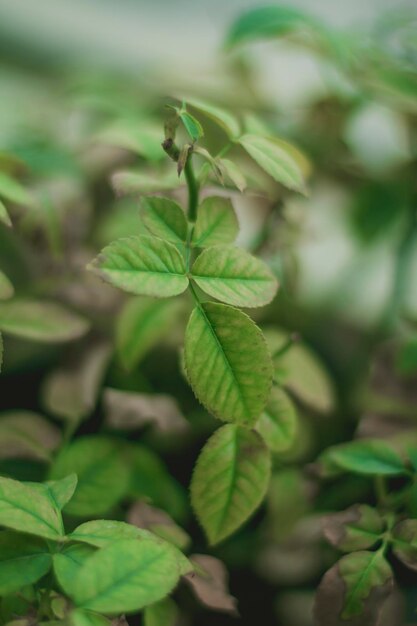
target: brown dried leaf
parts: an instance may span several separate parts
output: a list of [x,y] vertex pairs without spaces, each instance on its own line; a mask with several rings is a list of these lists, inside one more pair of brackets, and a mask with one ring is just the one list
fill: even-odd
[[84,346],[82,351],[71,355],[68,363],[52,372],[44,382],[42,395],[45,408],[55,416],[63,420],[77,422],[87,417],[94,410],[101,382],[108,364],[111,354],[111,349],[108,343],[103,341],[97,341]]
[[161,433],[176,433],[183,432],[188,428],[188,424],[181,412],[174,398],[164,394],[155,394],[133,393],[109,388],[105,390],[103,396],[106,424],[110,427],[123,430],[133,430],[151,424],[153,428]]
[[190,557],[191,562],[195,565],[195,570],[184,576],[184,580],[189,584],[196,596],[203,605],[213,610],[238,615],[237,606],[237,600],[228,592],[228,576],[227,571],[222,561],[212,556],[195,554]]
[[385,527],[384,522],[377,511],[368,505],[360,504],[356,504],[341,512],[332,514],[322,517],[322,523],[323,533],[326,539],[334,546],[343,551],[348,552],[370,548],[377,542]]
[[136,502],[130,509],[127,516],[127,521],[131,524],[140,528],[149,530],[160,537],[173,544],[181,550],[185,550],[189,545],[191,540],[187,533],[181,527],[177,525],[171,517],[164,511],[151,506],[144,502]]
[[58,448],[61,440],[61,434],[58,428],[49,422],[42,416],[29,411],[11,411],[0,414],[0,458],[27,458],[44,460],[48,460],[51,452]]

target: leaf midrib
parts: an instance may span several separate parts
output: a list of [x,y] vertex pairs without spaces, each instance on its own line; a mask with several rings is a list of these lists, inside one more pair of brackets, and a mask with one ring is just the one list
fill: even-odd
[[202,304],[198,301],[197,307],[201,312],[206,322],[215,341],[219,348],[224,360],[227,365],[229,371],[239,391],[239,396],[245,411],[245,415],[248,415],[249,409],[242,393],[241,387],[236,377],[233,369],[229,361],[225,352],[222,344],[219,338],[215,332],[211,323],[204,309]]

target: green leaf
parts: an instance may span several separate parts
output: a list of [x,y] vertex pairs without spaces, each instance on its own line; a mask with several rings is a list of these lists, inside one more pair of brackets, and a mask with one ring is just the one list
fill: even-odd
[[263,412],[256,426],[256,429],[262,437],[269,448],[275,452],[282,452],[288,450],[293,444],[297,434],[298,422],[297,412],[292,401],[284,390],[274,386],[271,391],[271,395]]
[[[104,616],[98,614],[94,612],[81,609],[76,609],[70,612],[69,619],[69,626],[112,626],[113,622]],[[115,622],[115,626],[117,626],[117,622]]]
[[135,444],[127,448],[125,452],[125,457],[130,469],[130,476],[129,495],[134,499],[145,499],[158,507],[163,509],[176,520],[181,522],[185,518],[187,511],[187,499],[185,491],[182,486],[174,479],[159,457],[150,449],[139,444]]
[[89,416],[94,409],[100,389],[111,355],[111,349],[109,344],[103,341],[93,343],[89,343],[79,352],[70,355],[69,362],[51,371],[44,382],[42,388],[42,398],[43,404],[47,411],[59,419],[76,423]]
[[86,562],[96,552],[96,548],[86,544],[71,544],[69,545],[64,545],[61,551],[53,554],[53,568],[55,576],[62,590],[69,596],[73,595],[79,573],[82,567]]
[[297,342],[282,353],[282,348],[291,341],[291,337],[274,328],[265,330],[265,336],[273,356],[275,379],[281,384],[288,388],[303,402],[317,411],[328,413],[332,410],[335,404],[335,395],[332,382],[326,369],[317,355],[307,346]]
[[0,196],[14,203],[29,206],[33,203],[32,199],[30,195],[22,185],[17,181],[4,172],[0,171]]
[[78,479],[76,474],[73,473],[60,480],[50,481],[44,483],[48,489],[51,497],[60,511],[66,506],[73,496],[77,486]]
[[190,317],[185,336],[185,364],[188,378],[198,399],[219,419],[247,426],[254,426],[266,403],[272,383],[272,366],[266,343],[260,330],[248,316],[233,307],[209,302],[197,306]]
[[32,584],[38,580],[48,572],[51,566],[52,562],[51,556],[45,543],[37,538],[18,534],[10,531],[0,532],[0,597],[13,593],[23,587]]
[[3,344],[3,339],[1,333],[0,334],[0,372],[1,372],[3,361],[3,351],[4,353]]
[[196,514],[208,537],[210,544],[215,544],[227,537],[242,525],[261,503],[266,493],[269,481],[271,464],[269,451],[258,434],[235,425],[226,425],[215,432],[203,449],[196,463],[191,484],[191,501]]
[[398,559],[404,563],[407,567],[417,572],[417,519],[407,519],[397,523],[392,532],[393,548],[394,553]]
[[28,485],[12,479],[0,477],[0,525],[15,530],[39,536],[47,539],[60,540],[64,534],[61,516],[48,495]]
[[184,243],[187,237],[188,224],[184,212],[178,203],[168,198],[157,196],[151,196],[149,197],[143,197],[141,203],[141,217],[145,225],[152,234],[164,240],[177,244]]
[[382,605],[393,589],[393,579],[391,569],[380,550],[376,552],[360,551],[346,555],[327,572],[320,583],[316,596],[314,611],[315,619],[318,626],[340,626],[354,624],[358,626],[376,626]]
[[318,460],[328,463],[344,470],[366,475],[399,475],[407,473],[403,461],[399,455],[383,441],[367,439],[368,440],[353,441],[328,448],[321,456]]
[[88,268],[106,281],[123,290],[138,295],[144,295],[156,297],[168,297],[180,294],[187,288],[188,282],[184,260],[175,246],[160,239],[148,236],[135,236],[129,238],[119,239],[103,249],[99,256],[91,262]]
[[227,159],[218,159],[218,166],[219,166],[224,178],[228,179],[241,193],[246,189],[247,183],[245,177],[239,167],[233,162]]
[[75,529],[69,536],[72,540],[88,544],[97,547],[104,547],[113,543],[114,541],[122,539],[131,539],[152,538],[152,535],[147,531],[122,521],[104,520],[93,520],[82,524]]
[[233,24],[228,34],[227,43],[230,47],[243,42],[260,39],[260,38],[275,37],[287,34],[306,21],[306,15],[299,10],[286,6],[270,6],[250,10],[242,14]]
[[118,541],[99,550],[88,559],[79,571],[74,585],[74,589],[70,594],[77,606],[102,613],[109,614],[137,611],[148,605],[155,603],[170,593],[177,583],[179,578],[178,566],[173,552],[169,546],[151,541],[139,541],[132,539],[127,539]]
[[115,442],[100,436],[87,436],[76,440],[62,450],[52,465],[50,472],[50,479],[56,479],[63,478],[74,472],[78,477],[78,484],[73,497],[66,507],[66,513],[71,515],[82,516],[99,515],[108,512],[126,493],[128,486],[128,471],[121,455],[121,450]]
[[0,458],[31,458],[46,461],[50,459],[51,453],[59,446],[61,439],[60,432],[57,427],[48,421],[42,416],[29,411],[10,411],[0,414]]
[[231,201],[228,199],[216,196],[212,196],[204,199],[197,209],[197,217],[192,237],[192,245],[199,247],[208,247],[220,244],[224,244],[233,243],[237,236],[239,231],[239,225]]
[[205,135],[202,127],[199,121],[191,114],[184,110],[179,110],[178,114],[183,124],[189,135],[193,141],[196,141]]
[[6,275],[0,270],[0,300],[6,300],[10,298],[14,295],[14,288],[12,284]]
[[46,342],[64,342],[77,339],[85,334],[89,327],[88,322],[77,314],[69,311],[56,303],[26,299],[19,299],[0,303],[0,328],[4,333],[35,341]]
[[116,326],[116,349],[123,366],[129,371],[136,367],[145,355],[167,334],[171,331],[172,325],[178,317],[182,307],[180,300],[171,300],[139,298],[132,298],[125,305],[117,319]]
[[12,224],[12,223],[9,215],[6,208],[0,199],[0,223],[2,223],[11,228]]
[[204,250],[193,264],[191,275],[193,279],[202,290],[217,299],[236,306],[255,307],[266,305],[272,300],[276,293],[278,284],[273,274],[265,263],[242,249],[225,246],[217,246]]
[[179,614],[178,608],[172,599],[166,598],[154,604],[145,608],[143,616],[144,622],[144,626],[177,626]]
[[226,132],[230,139],[233,139],[239,136],[240,132],[240,126],[238,121],[233,115],[219,107],[208,104],[200,100],[192,98],[194,99],[187,99],[187,104],[196,109],[212,120]]
[[258,164],[261,168],[265,171],[276,181],[280,183],[289,189],[305,193],[305,183],[303,173],[299,164],[288,149],[283,145],[279,145],[269,138],[249,134],[245,134],[240,138],[239,142],[246,151]]
[[376,509],[364,504],[356,504],[343,511],[338,513],[330,514],[324,517],[322,524],[325,537],[332,545],[345,552],[349,552],[371,548],[378,541],[385,530],[385,523]]

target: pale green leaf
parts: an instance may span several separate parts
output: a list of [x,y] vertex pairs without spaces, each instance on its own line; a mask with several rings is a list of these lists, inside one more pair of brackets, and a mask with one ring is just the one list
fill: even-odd
[[24,187],[16,180],[4,172],[0,171],[0,196],[14,203],[29,206],[33,203],[32,199],[30,195]]
[[59,429],[42,416],[29,411],[9,411],[0,414],[0,458],[31,458],[45,461],[50,459],[51,453],[59,446],[61,439],[61,435]]
[[177,626],[178,616],[179,618],[179,612],[177,607],[173,600],[169,598],[166,598],[156,603],[149,606],[144,609],[144,626]]
[[283,145],[279,145],[269,138],[250,134],[246,134],[241,137],[239,141],[242,146],[246,151],[258,164],[263,169],[275,180],[289,189],[305,193],[305,183],[303,173],[299,164],[291,152]]
[[166,544],[143,540],[126,539],[117,541],[110,545],[100,549],[87,560],[79,572],[71,595],[76,605],[102,613],[112,614],[137,611],[158,601],[170,593],[178,582],[179,574],[177,563],[172,549]]
[[123,290],[138,295],[144,295],[156,297],[168,297],[180,294],[187,288],[188,282],[184,260],[174,245],[160,239],[148,236],[135,236],[117,240],[106,247],[102,251],[87,267],[106,281]]
[[0,328],[4,333],[35,341],[46,342],[64,342],[73,340],[82,336],[87,332],[89,325],[85,319],[55,303],[26,299],[18,299],[0,303]]
[[217,196],[213,196],[204,199],[197,209],[197,217],[192,237],[192,245],[199,247],[208,247],[220,244],[226,244],[234,242],[239,232],[239,226],[231,201],[228,199]]
[[193,279],[202,290],[211,296],[223,302],[237,306],[250,307],[256,307],[268,304],[276,294],[278,283],[271,271],[265,263],[242,249],[228,246],[216,246],[207,249],[197,258],[193,265],[191,275]]
[[196,141],[205,135],[202,127],[199,121],[191,114],[184,110],[179,110],[178,114],[185,128],[193,141]]
[[14,295],[14,288],[11,282],[5,274],[0,270],[0,300],[6,300],[10,298]]
[[259,420],[256,429],[260,434],[270,449],[275,452],[282,452],[288,450],[294,442],[297,434],[298,421],[297,414],[294,404],[284,390],[274,386],[264,411]]
[[131,539],[152,538],[151,533],[126,522],[109,520],[93,520],[84,523],[77,527],[69,536],[72,540],[88,544],[97,547],[104,547],[112,543],[117,540],[124,539]]
[[111,179],[112,185],[118,195],[129,195],[129,194],[160,192],[163,190],[170,190],[178,188],[180,183],[177,175],[171,168],[164,173],[160,173],[156,176],[154,172],[134,171],[125,170],[116,172]]
[[191,484],[191,496],[192,504],[198,518],[204,529],[211,544],[215,544],[227,537],[243,524],[258,507],[265,496],[269,481],[271,464],[269,451],[258,434],[235,425],[225,425],[212,436],[203,449],[196,463]]
[[188,226],[184,212],[178,203],[171,199],[159,196],[142,197],[140,208],[140,215],[145,225],[152,234],[165,240],[177,244],[186,242]]
[[116,349],[122,364],[129,371],[136,367],[146,353],[159,343],[162,338],[172,330],[172,325],[178,318],[182,308],[181,301],[176,299],[171,300],[139,298],[132,298],[126,304],[117,318],[116,327]]
[[10,217],[6,208],[2,201],[0,199],[0,223],[2,223],[11,228],[12,224]]
[[233,185],[242,193],[246,188],[247,184],[245,177],[240,169],[236,163],[227,159],[219,159],[218,163],[224,177],[232,182]]
[[78,483],[74,495],[66,507],[66,513],[79,516],[101,515],[109,511],[126,493],[128,486],[128,470],[122,458],[121,450],[117,444],[109,439],[98,436],[88,436],[76,440],[62,450],[52,465],[50,472],[50,479],[57,479],[66,477],[71,473],[77,473]]
[[39,536],[47,539],[60,540],[64,534],[61,516],[48,495],[40,490],[36,489],[31,486],[9,478],[0,477],[0,525],[15,530]]
[[38,580],[48,572],[52,563],[52,559],[46,544],[37,538],[19,534],[9,531],[0,532],[0,596],[6,596],[19,590],[24,586],[32,584]]
[[53,555],[53,568],[55,576],[61,588],[67,595],[72,596],[80,570],[87,560],[96,552],[96,548],[90,545],[84,544],[71,544],[63,546],[61,550]]
[[226,132],[230,139],[236,138],[240,133],[240,125],[236,118],[230,113],[217,106],[215,106],[194,98],[190,99],[188,97],[187,102],[189,105],[205,115],[212,120]]
[[215,303],[204,303],[195,308],[190,318],[185,334],[185,362],[187,374],[197,398],[219,419],[247,426],[254,426],[266,403],[272,383],[272,364],[264,338],[260,330],[247,315],[232,307]]

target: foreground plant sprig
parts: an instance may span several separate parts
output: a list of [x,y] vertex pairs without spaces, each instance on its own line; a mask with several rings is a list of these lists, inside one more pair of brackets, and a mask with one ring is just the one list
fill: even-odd
[[[184,172],[188,190],[188,205],[187,214],[176,201],[168,197],[154,196],[143,197],[140,204],[140,217],[149,234],[116,240],[105,248],[89,265],[89,269],[111,284],[133,295],[167,298],[189,292],[195,304],[185,332],[184,360],[185,372],[196,397],[215,417],[232,425],[219,430],[208,443],[197,462],[191,489],[192,504],[211,544],[224,539],[241,525],[259,505],[267,489],[270,467],[269,445],[276,450],[278,438],[271,423],[282,420],[276,403],[265,417],[264,410],[271,393],[273,378],[272,360],[263,334],[250,317],[235,307],[251,308],[267,305],[274,297],[279,285],[273,273],[262,260],[233,245],[238,233],[238,222],[230,200],[220,196],[210,196],[199,202],[200,183],[195,175],[192,162],[196,141],[204,135],[201,124],[189,114],[184,103],[181,108],[174,108],[175,114],[166,124],[163,148],[176,164],[179,175]],[[238,121],[231,123],[232,115],[194,101],[193,106],[212,118],[270,174],[292,189],[297,187],[292,174],[301,176],[297,164],[290,155],[285,155],[286,163],[280,162],[276,154],[282,149],[275,145],[268,151],[261,136],[257,142],[246,135],[240,138]],[[207,463],[212,471],[217,497],[211,501],[210,491],[202,489],[207,479],[204,468]],[[193,143],[185,143],[181,148],[176,142],[177,128],[182,122]],[[248,430],[256,427],[262,416],[262,422],[257,433]],[[211,165],[216,161],[208,155]]]

